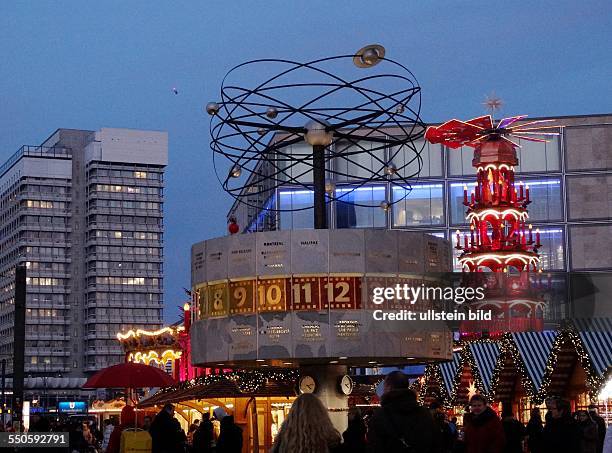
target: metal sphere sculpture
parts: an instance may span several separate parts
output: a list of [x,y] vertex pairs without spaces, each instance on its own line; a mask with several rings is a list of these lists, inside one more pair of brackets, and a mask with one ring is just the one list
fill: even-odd
[[[401,64],[386,57],[383,46],[370,45],[353,54],[328,57],[303,63],[279,59],[257,59],[237,65],[226,74],[221,85],[220,101],[207,103],[206,110],[211,117],[210,130],[215,172],[225,191],[241,202],[259,209],[282,210],[248,201],[253,195],[270,196],[276,188],[287,185],[301,187],[314,193],[315,228],[327,228],[325,203],[333,200],[368,207],[373,205],[354,202],[351,193],[367,184],[383,182],[402,187],[404,196],[384,201],[384,210],[407,196],[422,167],[423,138],[426,127],[420,118],[421,101],[419,84],[411,71]],[[264,81],[250,88],[241,87],[238,80],[251,79],[256,75]],[[228,165],[218,166],[220,157]],[[352,77],[339,76],[353,71]],[[344,183],[346,187],[335,189]]]

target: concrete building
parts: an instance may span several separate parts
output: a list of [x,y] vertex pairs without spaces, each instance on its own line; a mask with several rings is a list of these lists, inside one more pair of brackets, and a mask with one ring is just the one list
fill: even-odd
[[[25,262],[27,270],[26,356],[25,360],[26,388],[64,389],[64,394],[74,391],[88,373],[123,361],[123,351],[116,338],[117,332],[135,328],[152,329],[161,326],[163,301],[163,204],[164,170],[167,163],[167,134],[162,132],[104,128],[98,131],[59,129],[40,145],[22,147],[0,167],[0,274],[11,275],[19,262]],[[0,354],[7,362],[7,372],[11,373],[13,342],[13,280],[3,277],[0,281]]]
[[[555,119],[561,134],[544,143],[519,141],[519,165],[516,169],[517,179],[529,185],[534,202],[529,207],[530,219],[535,228],[540,228],[543,246],[541,250],[543,269],[558,270],[612,270],[612,254],[600,251],[612,249],[612,114],[529,119]],[[363,186],[351,194],[352,200],[373,207],[359,207],[344,203],[333,202],[328,205],[328,216],[331,228],[389,228],[426,232],[455,241],[455,230],[466,231],[465,208],[463,203],[463,186],[474,187],[475,171],[471,164],[473,149],[468,147],[452,150],[426,143],[422,154],[423,167],[408,196],[394,205],[386,212],[379,207],[382,201],[404,198],[405,190],[400,187],[391,188],[391,184],[380,183]],[[291,212],[268,212],[235,202],[228,215],[234,216],[243,231],[259,231],[312,228],[313,209]],[[312,205],[313,192],[288,185],[271,192],[269,197],[248,197],[249,203],[281,209],[297,209]],[[362,160],[352,168],[343,168],[344,173],[357,174],[380,164],[364,153]],[[351,187],[351,179],[333,181],[337,192]],[[308,178],[303,168],[296,168],[296,175]],[[347,161],[331,162],[336,166],[347,166]],[[308,145],[299,143],[295,148]]]

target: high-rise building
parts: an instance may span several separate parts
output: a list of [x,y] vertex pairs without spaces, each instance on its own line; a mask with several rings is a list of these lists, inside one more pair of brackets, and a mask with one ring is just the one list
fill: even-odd
[[[518,151],[519,165],[515,168],[516,180],[529,186],[533,201],[529,206],[529,217],[534,229],[540,228],[542,247],[539,251],[544,269],[566,271],[572,270],[589,271],[612,270],[612,254],[600,252],[612,248],[612,204],[609,197],[612,184],[612,115],[586,115],[535,119],[555,119],[560,136],[546,138],[549,142],[539,143],[516,140],[520,146]],[[342,158],[331,159],[329,165],[344,175],[356,175],[354,179],[348,176],[330,181],[337,195],[348,191],[344,200],[355,202],[360,206],[336,201],[327,204],[330,228],[392,228],[426,232],[455,242],[456,230],[470,234],[463,203],[464,185],[471,191],[475,184],[472,165],[473,149],[468,147],[452,150],[438,144],[420,143],[416,147],[422,147],[420,176],[408,187],[404,188],[388,183],[371,183],[353,190],[358,180],[368,176],[371,170],[383,173],[382,162],[389,162],[389,155],[394,155],[397,167],[410,166],[403,172],[411,173],[419,167],[412,150],[383,150],[375,157],[366,153],[353,155],[350,162]],[[258,190],[256,195],[243,194],[249,205],[235,202],[227,217],[234,217],[243,231],[264,231],[278,229],[313,228],[313,211],[307,208],[313,205],[313,191],[288,184],[276,189]],[[292,176],[305,185],[312,181],[312,172],[302,165],[288,168]],[[303,156],[309,145],[301,142],[283,151]],[[384,201],[398,201],[387,210],[379,208]],[[263,160],[257,174],[266,174],[268,162]],[[263,207],[278,209],[282,212],[266,211]],[[346,153],[359,152],[356,145]],[[367,149],[368,145],[365,139],[360,145]],[[455,256],[455,270],[460,269]]]
[[[0,274],[10,276],[19,262],[25,263],[27,271],[26,354],[25,359],[26,389],[39,386],[71,389],[88,373],[122,361],[124,353],[116,339],[117,332],[140,328],[149,330],[161,326],[163,301],[163,202],[164,170],[167,163],[167,132],[103,128],[98,131],[59,129],[39,146],[23,146],[0,167]],[[0,277],[0,354],[6,361],[9,374],[12,366],[14,285],[11,278]]]

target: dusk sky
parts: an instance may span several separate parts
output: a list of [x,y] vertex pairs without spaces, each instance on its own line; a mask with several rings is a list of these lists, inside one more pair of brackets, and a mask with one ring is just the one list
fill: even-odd
[[249,59],[272,57],[300,60],[351,53],[371,42],[386,46],[387,56],[411,68],[422,88],[424,122],[444,121],[453,117],[467,118],[485,113],[482,101],[493,91],[505,104],[501,114],[528,114],[532,117],[612,113],[612,4],[609,0],[508,2],[476,1],[319,1],[148,1],[134,0],[92,1],[34,0],[18,2],[0,1],[0,158],[2,162],[24,144],[38,145],[58,127],[95,130],[105,127],[163,130],[169,133],[169,158],[165,194],[165,321],[176,320],[185,295],[181,288],[190,286],[190,248],[192,243],[226,233],[225,216],[233,200],[223,192],[214,175],[209,144],[208,117],[202,110],[207,101],[218,99],[221,80],[230,67]]

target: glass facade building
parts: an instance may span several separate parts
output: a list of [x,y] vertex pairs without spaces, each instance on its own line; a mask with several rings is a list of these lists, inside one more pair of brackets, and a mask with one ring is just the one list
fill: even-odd
[[[548,118],[557,120],[560,136],[549,138],[547,144],[517,140],[519,164],[516,168],[517,180],[530,188],[529,218],[534,227],[540,229],[543,246],[540,250],[544,270],[612,270],[612,254],[599,252],[599,247],[609,251],[612,246],[612,115],[590,115],[583,116]],[[330,228],[387,228],[423,231],[454,241],[456,230],[465,231],[467,227],[463,202],[463,188],[475,186],[475,170],[472,166],[473,148],[448,149],[442,146],[423,143],[421,176],[406,188],[379,183],[363,186],[354,190],[351,179],[345,177],[331,181],[330,187],[337,197],[347,192],[345,200],[372,207],[363,207],[334,200],[327,205]],[[244,231],[313,228],[313,216],[312,207],[313,191],[284,185],[259,202],[261,206],[276,207],[280,212],[253,209],[236,202],[227,216],[234,216]],[[366,170],[376,165],[394,150],[387,150],[374,158],[365,154],[354,168],[343,158],[329,163],[345,173],[367,177]],[[393,162],[398,168],[414,156],[409,152],[400,152]],[[311,181],[311,174],[306,166],[295,169],[303,182]],[[396,201],[387,212],[379,207],[386,200]]]

